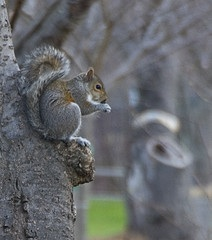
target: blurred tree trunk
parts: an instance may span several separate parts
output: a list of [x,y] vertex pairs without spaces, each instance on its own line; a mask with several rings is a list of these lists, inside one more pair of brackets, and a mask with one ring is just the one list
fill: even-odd
[[[166,240],[180,240],[184,239],[197,240],[208,238],[208,226],[201,222],[202,218],[203,206],[194,206],[193,198],[188,194],[192,186],[193,172],[193,165],[191,160],[184,148],[184,144],[179,143],[178,137],[179,131],[179,126],[175,119],[161,111],[156,111],[155,109],[173,113],[177,112],[178,108],[184,109],[184,103],[177,97],[182,94],[181,82],[179,78],[172,77],[171,70],[166,77],[169,61],[164,61],[159,64],[152,64],[138,75],[138,79],[137,86],[132,89],[132,95],[137,97],[132,109],[135,115],[134,128],[134,137],[131,146],[131,156],[132,160],[128,166],[126,183],[127,187],[127,201],[129,221],[129,230],[142,233],[149,237],[149,239]],[[187,135],[184,138],[190,139],[192,135],[186,131]],[[153,115],[147,117],[148,109]],[[190,147],[199,149],[196,144]],[[206,222],[209,221],[208,216],[205,215]],[[181,89],[181,94],[178,93],[177,89]],[[191,124],[188,120],[187,125]]]
[[42,139],[34,132],[31,129],[26,119],[22,100],[17,89],[17,80],[20,76],[19,69],[15,59],[10,26],[7,14],[5,2],[2,0],[0,2],[0,66],[0,108],[1,124],[0,135],[1,147],[0,158],[0,187],[1,191],[0,200],[0,239],[6,239],[10,240],[15,239],[33,239],[66,240],[74,239],[74,223],[76,216],[76,212],[73,200],[72,187],[93,180],[93,158],[90,149],[79,146],[75,142],[68,144],[57,142],[49,142]]
[[[140,122],[140,125],[135,122],[136,128],[131,129],[133,134],[130,146],[130,155],[127,162],[126,175],[126,184],[127,188],[126,195],[129,220],[129,230],[146,234],[151,239],[172,240],[193,239],[210,239],[209,233],[211,218],[210,202],[206,195],[204,200],[195,201],[189,193],[196,179],[202,184],[211,184],[212,169],[211,164],[211,103],[204,103],[204,99],[211,101],[211,69],[209,65],[211,58],[211,1],[164,1],[150,1],[141,3],[143,9],[149,5],[149,11],[145,11],[142,16],[143,23],[142,35],[139,39],[140,43],[135,49],[143,48],[141,61],[133,62],[138,63],[136,74],[136,86],[129,91],[131,107],[131,111]],[[158,110],[174,114],[180,122],[181,126],[180,131],[173,131],[169,129],[172,124],[158,116]],[[180,161],[186,159],[185,145],[189,148],[194,160],[179,170],[173,164],[177,158]],[[152,117],[146,115],[146,110],[152,111]],[[167,141],[159,141],[164,134]],[[165,162],[158,161],[162,158],[170,159]],[[130,46],[128,52],[132,52]],[[150,145],[156,147],[150,149]],[[129,68],[125,67],[127,73]],[[164,129],[164,125],[169,126]]]
[[[176,142],[168,136],[164,136],[160,137],[150,137],[142,147],[141,141],[135,142],[132,149],[135,162],[132,167],[128,181],[128,198],[131,208],[129,227],[131,231],[143,233],[150,239],[165,240],[176,240],[185,239],[190,240],[199,239],[195,228],[194,228],[196,221],[192,204],[189,197],[189,189],[191,185],[191,158]],[[186,216],[193,217],[191,222]]]

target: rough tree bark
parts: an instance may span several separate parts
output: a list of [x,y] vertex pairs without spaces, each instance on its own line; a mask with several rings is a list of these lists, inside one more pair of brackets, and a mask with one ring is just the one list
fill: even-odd
[[40,136],[33,132],[28,124],[25,114],[22,100],[18,92],[16,84],[20,74],[18,66],[15,58],[10,26],[7,14],[5,2],[2,0],[0,2],[0,104],[0,118],[1,122],[0,137],[0,189],[1,193],[0,198],[0,239],[21,239],[47,239],[56,240],[74,239],[74,232],[73,228],[76,215],[73,199],[72,187],[87,182],[92,181],[94,172],[94,160],[91,152],[89,148],[80,146],[75,142],[68,144],[57,142],[50,142],[40,138]]

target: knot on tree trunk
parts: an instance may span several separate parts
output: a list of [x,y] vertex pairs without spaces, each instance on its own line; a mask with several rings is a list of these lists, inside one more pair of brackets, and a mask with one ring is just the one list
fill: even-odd
[[61,154],[63,158],[63,161],[66,167],[66,172],[71,181],[72,185],[75,186],[93,181],[95,169],[94,166],[95,159],[94,161],[93,155],[90,148],[88,147],[82,146],[78,143],[75,141],[73,141],[69,143],[61,143],[57,145],[58,150],[59,154]]
[[192,162],[192,157],[190,153],[184,149],[172,138],[164,135],[165,136],[160,136],[156,138],[150,138],[147,142],[147,151],[150,157],[159,163],[163,164],[165,166],[169,166],[172,168],[176,168],[181,169],[185,168],[191,164]]

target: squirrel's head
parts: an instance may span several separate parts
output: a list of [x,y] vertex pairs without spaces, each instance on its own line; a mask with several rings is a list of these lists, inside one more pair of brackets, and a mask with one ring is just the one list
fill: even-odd
[[108,96],[107,98],[107,94],[105,90],[104,85],[100,78],[94,73],[94,70],[91,66],[86,73],[86,80],[88,84],[89,90],[92,96],[92,100],[98,102],[102,103],[106,103]]

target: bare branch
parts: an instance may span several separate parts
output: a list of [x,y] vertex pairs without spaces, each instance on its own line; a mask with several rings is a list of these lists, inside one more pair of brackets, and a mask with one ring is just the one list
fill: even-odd
[[180,120],[175,116],[171,114],[164,111],[155,109],[150,109],[152,110],[147,110],[142,112],[142,113],[135,117],[134,121],[133,122],[133,127],[137,128],[139,127],[143,127],[148,124],[151,123],[157,123],[161,124],[171,131],[171,132],[175,133],[179,132],[180,128]]
[[92,2],[96,0],[86,0],[88,1],[80,0],[76,1],[70,0],[64,0],[62,1],[55,1],[48,9],[46,13],[45,10],[40,18],[39,14],[37,19],[33,19],[34,23],[30,24],[27,32],[21,37],[20,41],[16,43],[15,49],[16,47],[16,53],[17,57],[21,57],[24,52],[29,52],[32,45],[34,49],[34,47],[44,43],[49,43],[53,44],[58,47],[60,47],[66,38],[69,33],[73,30],[75,25],[79,20],[87,11]]
[[10,21],[12,29],[13,27],[14,29],[14,26],[19,15],[23,4],[24,4],[25,0],[17,0],[16,5],[14,11],[14,13]]
[[98,72],[101,68],[103,63],[103,60],[109,44],[111,40],[112,30],[113,32],[114,23],[111,21],[110,20],[109,14],[110,13],[106,12],[106,5],[105,7],[104,2],[101,1],[101,7],[103,15],[104,23],[106,27],[105,30],[104,36],[100,46],[99,47],[98,51],[97,56],[94,62],[94,65]]
[[[146,28],[140,43],[136,42],[138,48],[135,48],[128,54],[129,56],[117,66],[115,70],[110,77],[110,85],[115,81],[119,81],[127,76],[137,68],[151,62],[157,61],[164,57],[168,56],[178,50],[188,46],[189,45],[195,43],[208,36],[212,33],[212,28],[209,24],[211,16],[211,5],[209,5],[207,1],[202,3],[201,8],[192,2],[184,3],[176,8],[173,8],[168,2],[164,0],[153,14],[150,24]],[[125,39],[117,39],[118,44],[124,44]],[[207,32],[205,29],[207,25]],[[192,8],[192,14],[190,11]]]

